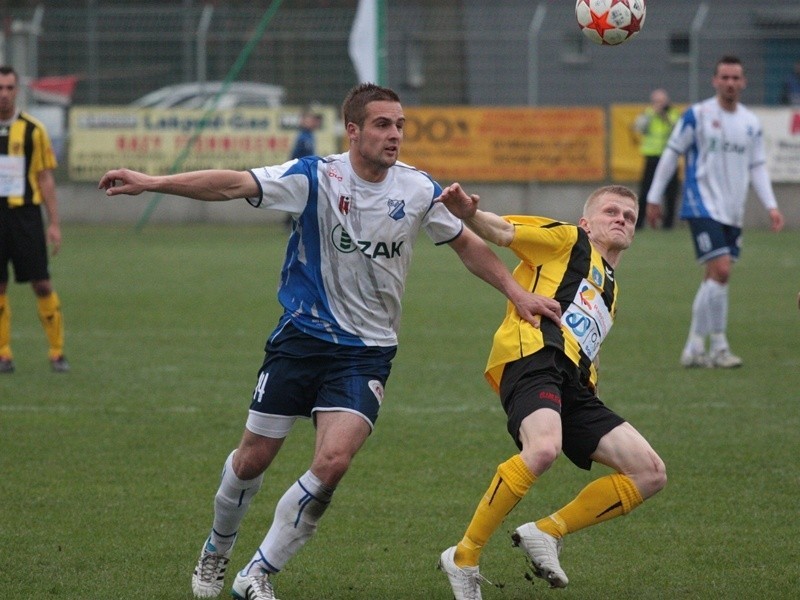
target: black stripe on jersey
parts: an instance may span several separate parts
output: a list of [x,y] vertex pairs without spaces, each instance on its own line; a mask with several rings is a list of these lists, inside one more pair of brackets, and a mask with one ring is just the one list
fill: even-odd
[[[566,309],[578,293],[580,285],[584,279],[590,277],[592,248],[587,233],[581,228],[577,226],[578,238],[572,249],[571,254],[564,277],[558,291],[558,299],[562,307],[562,311]],[[580,349],[580,359],[579,363],[580,371],[588,379],[591,367],[591,359]]]
[[[578,233],[576,242],[572,246],[569,258],[565,264],[554,298],[560,305],[563,312],[567,309],[577,293],[578,287],[583,278],[582,274],[587,272],[591,263],[591,246],[584,230],[579,227],[561,222],[546,223],[542,228],[568,227],[576,229]],[[543,319],[540,326],[542,333],[544,345],[557,348],[563,352],[565,348],[563,333],[560,326],[548,319]],[[537,269],[537,281],[539,273]]]
[[[561,305],[562,310],[566,310],[574,299],[578,292],[580,284],[584,279],[591,280],[591,267],[592,247],[587,234],[582,228],[577,227],[577,239],[572,248],[556,293],[555,298]],[[542,322],[542,332],[545,345],[554,346],[564,351],[564,342],[563,333],[560,327],[548,320]],[[613,279],[613,269],[603,261],[604,273],[603,291],[601,295],[607,308],[611,313],[615,294],[615,283]],[[590,358],[581,349],[580,354],[579,367],[582,374],[588,379],[592,363]],[[611,279],[606,275],[611,272]]]
[[602,297],[609,312],[614,317],[612,310],[616,294],[616,282],[613,268],[603,258],[604,274],[604,279]]
[[[578,234],[578,239],[573,245],[556,291],[555,298],[561,306],[561,311],[566,311],[578,292],[578,287],[592,264],[592,248],[588,237],[583,229],[576,227]],[[560,326],[548,320],[543,320],[542,327],[542,336],[546,346],[553,346],[564,351],[564,336]]]
[[24,138],[25,175],[25,181],[24,204],[31,204],[33,201],[33,188],[29,179],[29,172],[32,161],[32,156],[34,148],[33,135],[36,125],[29,120],[22,113],[19,118],[26,123],[26,128]]
[[[9,143],[11,132],[11,125],[3,126],[3,135],[0,135],[0,155],[8,155],[9,147]],[[0,205],[3,208],[7,208],[7,197],[3,196],[0,199]]]

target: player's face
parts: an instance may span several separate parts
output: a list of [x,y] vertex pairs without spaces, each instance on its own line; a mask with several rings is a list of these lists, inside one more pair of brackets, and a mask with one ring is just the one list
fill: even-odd
[[588,234],[593,243],[606,250],[616,252],[627,249],[631,244],[634,236],[637,217],[637,205],[632,198],[610,193],[606,193],[596,199],[586,216],[581,219],[581,224]]
[[738,101],[742,91],[746,85],[746,80],[744,76],[742,64],[719,64],[713,78],[712,83],[721,102],[725,105],[729,105],[734,104]]
[[11,118],[14,114],[16,105],[17,87],[17,83],[15,75],[11,74],[0,75],[0,119],[6,120]]
[[405,122],[402,106],[398,103],[389,101],[376,101],[368,104],[366,118],[362,129],[353,123],[348,123],[348,131],[351,147],[351,155],[354,161],[357,173],[366,180],[379,181],[384,177],[387,169],[394,165],[398,159],[403,136],[403,129]]

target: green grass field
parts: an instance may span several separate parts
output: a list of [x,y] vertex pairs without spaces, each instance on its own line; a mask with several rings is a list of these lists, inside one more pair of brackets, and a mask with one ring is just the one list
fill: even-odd
[[[0,379],[0,599],[191,599],[190,575],[209,526],[219,470],[241,434],[264,342],[279,314],[275,293],[285,234],[281,227],[152,226],[137,234],[129,228],[66,226],[62,254],[53,261],[53,279],[63,301],[71,374],[50,374],[45,343],[29,287],[11,287],[16,373]],[[559,592],[526,580],[523,556],[511,546],[507,533],[520,523],[548,514],[570,499],[592,477],[561,457],[516,509],[485,550],[481,572],[496,585],[484,587],[485,600],[563,599],[796,598],[800,587],[800,464],[800,315],[795,302],[800,283],[800,235],[747,231],[742,261],[736,267],[731,288],[730,339],[746,366],[737,370],[683,370],[677,365],[700,272],[693,260],[687,231],[642,232],[617,271],[622,287],[618,321],[603,350],[600,392],[603,399],[642,431],[665,460],[670,480],[667,489],[629,516],[569,536],[561,561],[572,583]],[[481,376],[492,334],[504,311],[502,296],[467,273],[449,249],[437,249],[422,235],[406,296],[400,348],[377,429],[340,486],[317,535],[275,580],[278,597],[288,600],[450,599],[446,577],[434,569],[440,551],[459,540],[498,463],[515,453],[498,402]],[[310,462],[313,430],[302,422],[291,435],[245,520],[233,558],[233,570],[247,561],[265,534],[275,501]]]

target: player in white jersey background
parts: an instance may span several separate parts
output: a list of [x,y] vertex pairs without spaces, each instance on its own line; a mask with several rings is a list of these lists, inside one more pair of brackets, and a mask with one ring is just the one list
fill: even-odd
[[317,433],[311,467],[279,498],[270,530],[248,564],[236,575],[232,591],[234,598],[254,600],[275,599],[272,578],[313,535],[337,485],[374,427],[396,349],[402,297],[415,239],[422,229],[436,245],[448,244],[471,272],[504,293],[527,322],[538,323],[538,315],[558,321],[561,313],[558,302],[523,290],[488,245],[434,200],[443,189],[427,175],[398,161],[405,121],[398,95],[390,89],[364,83],[350,91],[343,105],[343,117],[350,146],[347,153],[322,158],[307,157],[280,165],[243,171],[210,170],[155,177],[121,168],[107,172],[98,184],[109,196],[153,191],[211,202],[244,198],[253,206],[284,211],[294,215],[293,230],[288,243],[278,295],[285,312],[268,340],[241,443],[227,458],[215,498],[213,523],[192,577],[193,594],[200,598],[218,597],[241,521],[296,418],[313,418]]
[[724,56],[716,64],[712,82],[716,92],[715,96],[693,105],[685,112],[673,130],[666,149],[659,162],[647,199],[647,217],[650,224],[656,226],[661,217],[661,202],[666,185],[677,167],[679,155],[685,156],[685,176],[681,215],[689,223],[698,261],[704,265],[704,276],[693,302],[690,331],[680,359],[684,367],[712,367],[729,368],[742,366],[742,359],[731,352],[727,336],[729,281],[733,264],[738,258],[748,189],[751,184],[759,199],[769,214],[772,230],[777,232],[783,228],[784,218],[777,205],[767,169],[761,125],[756,115],[738,101],[747,83],[741,61],[736,56]]

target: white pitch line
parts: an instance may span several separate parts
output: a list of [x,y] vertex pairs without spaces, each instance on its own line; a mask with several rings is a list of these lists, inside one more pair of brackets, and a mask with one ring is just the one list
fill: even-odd
[[[0,405],[0,412],[17,413],[50,413],[54,412],[63,413],[95,412],[100,413],[115,413],[122,414],[135,413],[144,411],[114,407],[99,407],[93,406],[53,405],[42,406],[28,405]],[[176,406],[178,407],[156,408],[145,412],[190,414],[198,412],[199,408],[191,406]]]

